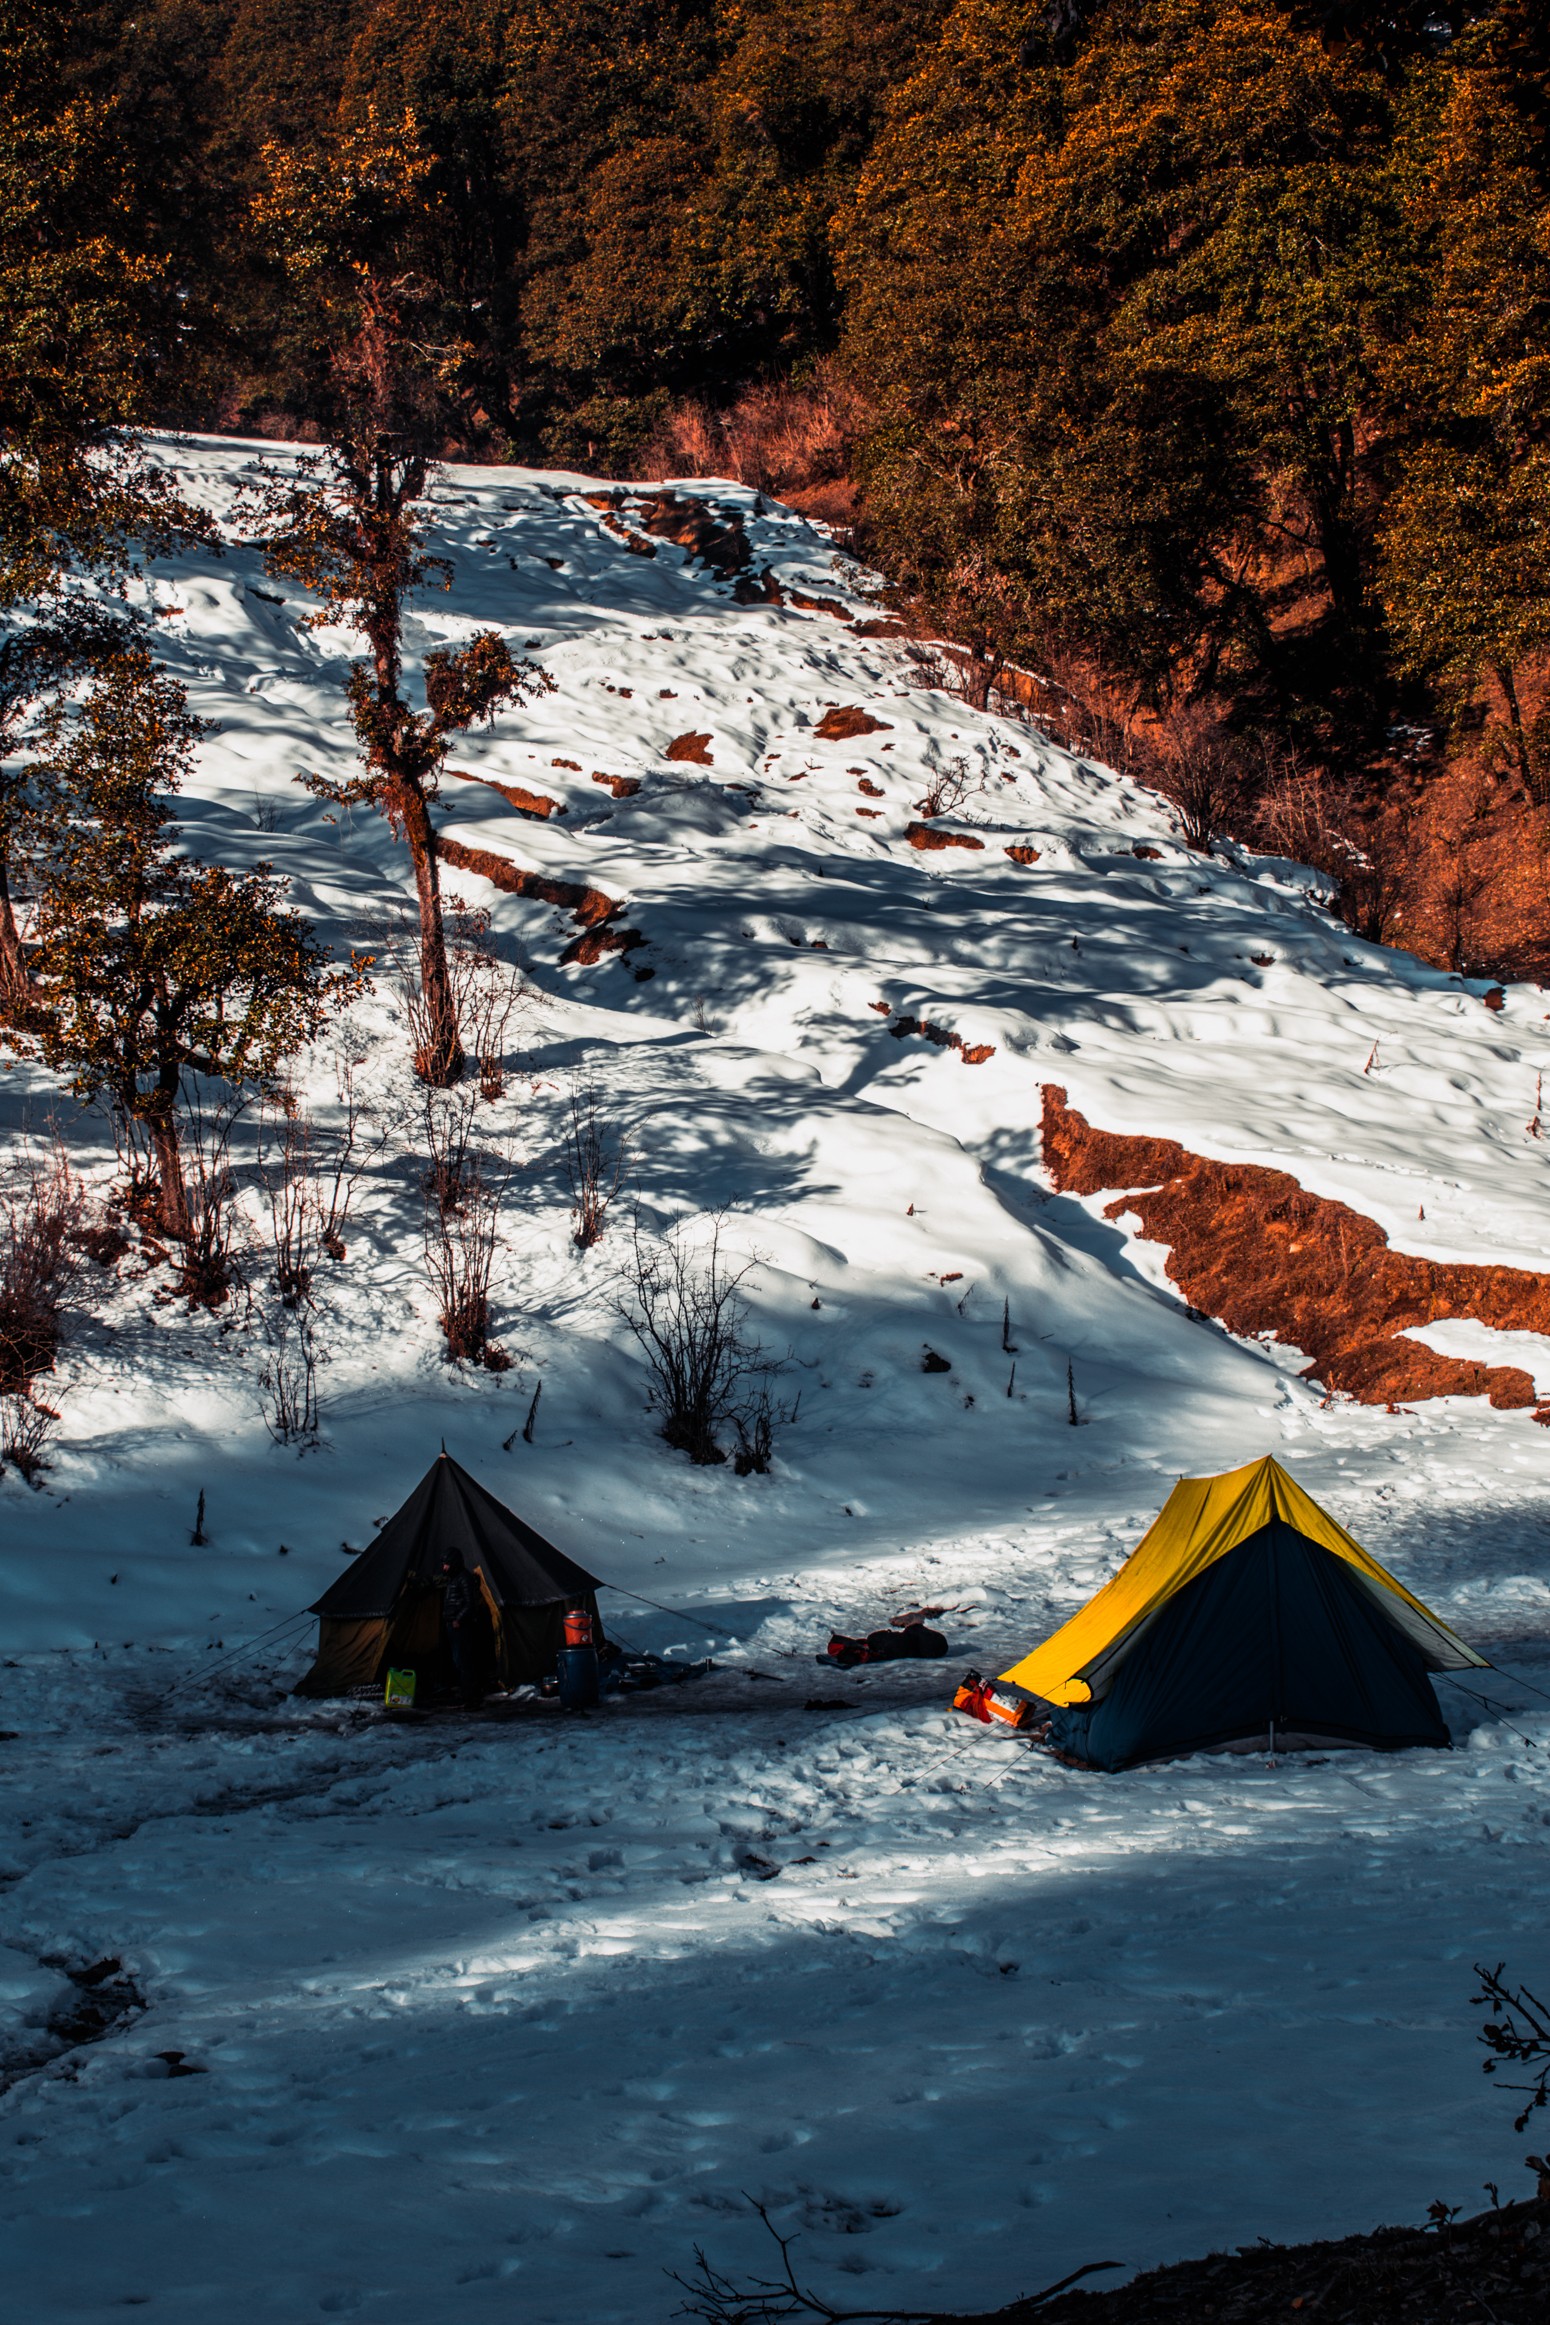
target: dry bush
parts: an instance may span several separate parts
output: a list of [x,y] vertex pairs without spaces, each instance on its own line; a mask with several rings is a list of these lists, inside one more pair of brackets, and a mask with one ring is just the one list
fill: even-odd
[[490,1336],[490,1288],[499,1240],[499,1215],[515,1164],[502,1146],[474,1138],[476,1095],[470,1091],[426,1092],[424,1112],[426,1155],[423,1183],[425,1198],[422,1242],[426,1275],[434,1294],[449,1363],[480,1363],[493,1372],[508,1369],[509,1360]]
[[359,1057],[348,1051],[336,1060],[336,1078],[343,1118],[337,1127],[323,1129],[291,1100],[261,1126],[258,1173],[268,1212],[275,1285],[283,1306],[295,1308],[309,1298],[319,1253],[341,1263],[347,1255],[343,1235],[356,1191],[369,1161],[381,1150],[388,1134],[382,1129],[369,1136],[369,1116],[356,1085]]
[[25,1399],[33,1378],[55,1367],[68,1300],[78,1269],[78,1243],[84,1214],[84,1188],[58,1146],[45,1156],[24,1158],[0,1200],[0,1395]]
[[261,1374],[261,1408],[268,1432],[277,1444],[315,1444],[319,1438],[320,1420],[317,1374],[316,1326],[310,1304],[303,1298],[289,1305],[283,1304],[265,1316],[265,1331],[270,1353]]
[[1243,747],[1207,708],[1192,705],[1176,707],[1160,720],[1145,752],[1146,779],[1177,807],[1186,845],[1208,853],[1216,836],[1241,821],[1249,788]]
[[454,900],[449,905],[449,966],[460,1027],[466,1050],[474,1062],[481,1096],[492,1102],[503,1094],[505,1083],[505,1044],[514,1014],[530,994],[520,969],[502,960],[490,942],[491,915],[487,909],[470,907]]
[[919,813],[929,819],[954,813],[967,797],[983,786],[975,783],[967,760],[959,757],[931,771],[927,791],[917,805]]
[[185,1182],[191,1231],[180,1258],[178,1288],[192,1306],[220,1306],[240,1272],[240,1233],[236,1178],[229,1156],[231,1134],[247,1100],[234,1095],[206,1114],[197,1099],[190,1102],[185,1140]]
[[[501,959],[490,940],[491,912],[449,896],[444,905],[445,944],[453,1004],[464,1050],[473,1061],[481,1095],[493,1100],[504,1093],[504,1047],[512,1019],[530,992],[519,969]],[[433,1029],[422,980],[418,926],[402,911],[374,927],[373,934],[393,966],[419,1074],[422,1054],[428,1056]]]
[[295,1108],[280,1113],[276,1130],[266,1140],[269,1124],[261,1125],[258,1175],[268,1212],[270,1242],[274,1260],[274,1283],[282,1308],[295,1310],[309,1297],[312,1281],[311,1261],[317,1230],[318,1198],[314,1124]]
[[906,643],[903,650],[912,667],[912,680],[921,690],[951,692],[956,675],[941,646],[934,642],[911,641]]
[[779,383],[748,389],[733,405],[719,409],[692,399],[673,408],[642,457],[641,474],[649,476],[724,476],[779,497],[843,479],[848,475],[852,446],[868,418],[866,402],[831,361],[817,365],[808,384]]
[[[1276,766],[1255,806],[1252,826],[1258,844],[1320,871],[1330,881],[1332,906],[1356,934],[1378,944],[1389,941],[1410,898],[1411,846],[1398,812],[1364,804],[1350,788],[1289,761]],[[1460,895],[1460,933],[1474,893],[1465,882]]]
[[59,1420],[57,1411],[26,1394],[0,1394],[0,1471],[9,1466],[36,1490],[48,1465],[45,1447]]
[[596,1086],[577,1084],[571,1092],[569,1129],[565,1152],[565,1164],[572,1200],[572,1242],[581,1252],[592,1248],[603,1236],[609,1209],[624,1187],[629,1155],[628,1136],[604,1109],[601,1095]]
[[772,1402],[774,1380],[781,1368],[748,1333],[748,1310],[740,1289],[756,1261],[733,1265],[722,1252],[723,1218],[715,1215],[708,1243],[696,1252],[682,1223],[660,1238],[648,1238],[637,1217],[616,1312],[642,1347],[653,1378],[653,1400],[661,1415],[663,1439],[703,1467],[726,1461],[717,1432],[730,1424],[740,1435],[739,1474],[768,1467],[774,1425],[781,1419]]

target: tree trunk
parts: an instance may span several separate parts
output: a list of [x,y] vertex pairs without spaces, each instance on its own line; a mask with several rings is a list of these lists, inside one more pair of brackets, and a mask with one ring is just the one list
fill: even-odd
[[159,1183],[157,1218],[162,1231],[172,1239],[186,1246],[192,1233],[176,1118],[170,1108],[151,1117],[147,1127],[157,1164]]
[[31,982],[17,926],[9,887],[8,866],[0,855],[0,1013],[13,1009],[29,995]]
[[421,986],[426,1014],[426,1042],[414,1061],[419,1078],[433,1087],[448,1087],[460,1080],[465,1062],[447,956],[434,833],[425,797],[417,784],[402,784],[404,826],[414,865],[419,909]]
[[1330,601],[1338,621],[1349,630],[1360,631],[1366,624],[1366,597],[1361,548],[1352,515],[1351,483],[1354,464],[1354,436],[1349,422],[1314,430],[1314,449],[1307,476],[1309,499]]
[[1507,707],[1515,753],[1520,773],[1531,800],[1545,805],[1543,786],[1537,784],[1515,683],[1514,671],[1510,664],[1498,663],[1494,669]]

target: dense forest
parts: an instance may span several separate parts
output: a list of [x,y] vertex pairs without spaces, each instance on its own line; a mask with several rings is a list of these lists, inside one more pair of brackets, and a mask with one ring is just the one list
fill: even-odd
[[1172,788],[1192,833],[1224,828],[1326,865],[1355,926],[1467,969],[1528,973],[1549,966],[1550,688],[1550,10],[1521,0],[457,0],[107,0],[77,8],[4,0],[0,183],[0,420],[12,445],[143,424],[325,436],[339,395],[337,315],[362,298],[416,351],[422,383],[398,413],[435,452],[634,474],[734,474],[837,524],[888,576],[913,627],[957,642],[970,686],[1016,685],[1061,735]]

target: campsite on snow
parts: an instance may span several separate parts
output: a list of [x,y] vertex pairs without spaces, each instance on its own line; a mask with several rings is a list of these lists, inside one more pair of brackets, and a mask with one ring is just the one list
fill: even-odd
[[[1446,973],[1350,936],[1309,870],[1229,843],[1190,849],[1166,800],[1058,748],[1016,706],[974,711],[911,642],[879,633],[873,583],[808,522],[744,489],[691,481],[703,537],[747,540],[736,569],[642,530],[662,501],[565,474],[450,467],[430,486],[430,548],[451,570],[404,624],[412,668],[492,632],[553,682],[458,736],[435,827],[474,1066],[438,1092],[416,1081],[411,859],[383,817],[325,795],[356,763],[342,681],[355,643],[243,533],[241,490],[276,446],[167,438],[154,457],[218,530],[130,585],[198,719],[174,813],[191,849],[240,873],[268,863],[331,957],[363,972],[270,1098],[189,1125],[186,1180],[227,1283],[195,1298],[175,1240],[127,1184],[107,1112],[69,1103],[39,1056],[10,1056],[0,1086],[12,1187],[65,1172],[86,1229],[31,1447],[15,1393],[0,1501],[5,1791],[0,2189],[18,2315],[203,2319],[259,2285],[274,2316],[666,2319],[699,2250],[735,2285],[769,2271],[758,2201],[835,2308],[981,2310],[1103,2260],[1131,2270],[1264,2238],[1295,2243],[1527,2192],[1509,2106],[1480,2075],[1473,1964],[1534,1980],[1547,1903],[1550,1586],[1544,1578],[1550,1299],[1542,1142],[1526,1130],[1545,1046],[1543,994]],[[731,1372],[695,1461],[663,1369],[710,1286]],[[449,1361],[446,1265],[488,1270],[475,1346]],[[1319,1254],[1348,1237],[1360,1256],[1343,1309],[1318,1314]],[[1203,1291],[1235,1238],[1239,1306]]]

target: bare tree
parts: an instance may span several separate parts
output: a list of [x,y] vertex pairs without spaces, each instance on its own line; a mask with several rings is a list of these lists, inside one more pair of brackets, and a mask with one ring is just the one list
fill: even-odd
[[636,1216],[623,1291],[615,1309],[641,1346],[653,1376],[654,1401],[662,1417],[661,1435],[698,1465],[722,1464],[727,1455],[717,1440],[718,1431],[741,1420],[750,1446],[763,1445],[763,1466],[768,1466],[770,1427],[760,1428],[760,1397],[779,1368],[748,1333],[748,1309],[740,1289],[757,1261],[733,1265],[722,1251],[724,1217],[713,1214],[709,1239],[697,1252],[682,1221],[661,1238],[648,1237]]
[[629,1154],[627,1134],[607,1115],[597,1086],[578,1082],[571,1090],[570,1125],[565,1152],[565,1165],[572,1198],[572,1241],[580,1252],[592,1248],[604,1233],[609,1208],[624,1186]]

